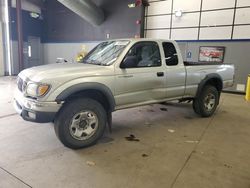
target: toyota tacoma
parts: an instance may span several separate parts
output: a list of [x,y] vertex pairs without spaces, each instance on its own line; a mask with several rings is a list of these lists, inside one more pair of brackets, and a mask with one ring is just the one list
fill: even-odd
[[214,63],[184,62],[179,47],[175,41],[166,40],[144,39],[121,39],[102,42],[98,45],[85,56],[80,63],[60,63],[40,66],[27,69],[19,73],[17,80],[17,88],[15,92],[15,109],[21,115],[24,120],[41,123],[46,122],[53,122],[56,135],[65,146],[75,149],[89,146],[95,143],[103,134],[106,126],[111,127],[113,111],[139,106],[175,100],[183,101],[188,100],[193,102],[193,111],[202,117],[209,117],[213,115],[219,102],[220,96],[222,89],[233,86],[234,74],[234,65]]

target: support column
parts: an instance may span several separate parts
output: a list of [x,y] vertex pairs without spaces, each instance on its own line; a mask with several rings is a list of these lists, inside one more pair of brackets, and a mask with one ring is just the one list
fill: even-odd
[[18,56],[19,68],[19,72],[22,71],[24,66],[23,65],[23,37],[22,20],[22,15],[21,0],[16,0],[16,7],[17,23],[17,27],[18,43]]
[[[4,60],[3,56],[4,58],[3,43],[3,39],[4,35],[3,37],[2,26],[2,21],[0,18],[0,76],[4,76]],[[2,11],[2,6],[1,9],[0,11]]]
[[12,70],[10,54],[10,41],[9,22],[9,0],[1,0],[0,3],[0,31],[1,29],[0,34],[0,55],[0,75],[2,75],[2,71],[4,75],[10,75],[12,74]]
[[140,34],[140,38],[144,38],[145,37],[144,32],[145,34],[145,23],[146,25],[145,20],[145,13],[146,9],[149,5],[148,0],[141,0],[142,3],[140,4],[142,5],[141,10],[141,21]]

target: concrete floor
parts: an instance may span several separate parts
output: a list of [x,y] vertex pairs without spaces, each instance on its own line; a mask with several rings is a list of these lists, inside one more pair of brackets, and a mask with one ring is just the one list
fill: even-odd
[[[245,101],[242,95],[222,94],[221,103],[215,115],[211,118],[204,119],[199,117],[194,113],[190,104],[180,104],[154,105],[120,111],[113,113],[113,134],[106,133],[97,145],[77,151],[66,148],[58,141],[54,133],[53,124],[37,124],[24,121],[16,114],[12,107],[12,96],[15,79],[10,77],[1,77],[0,83],[0,188],[27,187],[61,187],[108,188],[170,187],[179,188],[187,187],[194,188],[198,187],[239,188],[250,188],[250,104]],[[127,141],[124,137],[131,135],[135,135],[140,141],[136,142]]]

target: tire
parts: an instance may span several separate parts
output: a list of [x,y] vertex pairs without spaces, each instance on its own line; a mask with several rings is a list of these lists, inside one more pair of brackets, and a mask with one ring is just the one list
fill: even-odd
[[194,111],[196,114],[201,115],[200,112],[198,99],[194,99],[193,102],[192,106]]
[[107,114],[102,105],[98,102],[92,99],[85,98],[83,99],[76,99],[66,102],[56,117],[54,125],[55,132],[58,138],[65,146],[73,149],[77,149],[87,147],[92,145],[96,143],[98,139],[102,136],[105,130],[107,119]]
[[196,113],[201,116],[204,117],[209,117],[213,115],[219,103],[219,92],[214,86],[208,85],[204,87],[201,93],[193,102],[193,108],[195,112]]

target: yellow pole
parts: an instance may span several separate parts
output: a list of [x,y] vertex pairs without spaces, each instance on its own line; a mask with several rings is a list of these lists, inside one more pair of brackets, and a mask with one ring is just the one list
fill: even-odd
[[250,102],[250,73],[248,76],[247,86],[245,99]]

